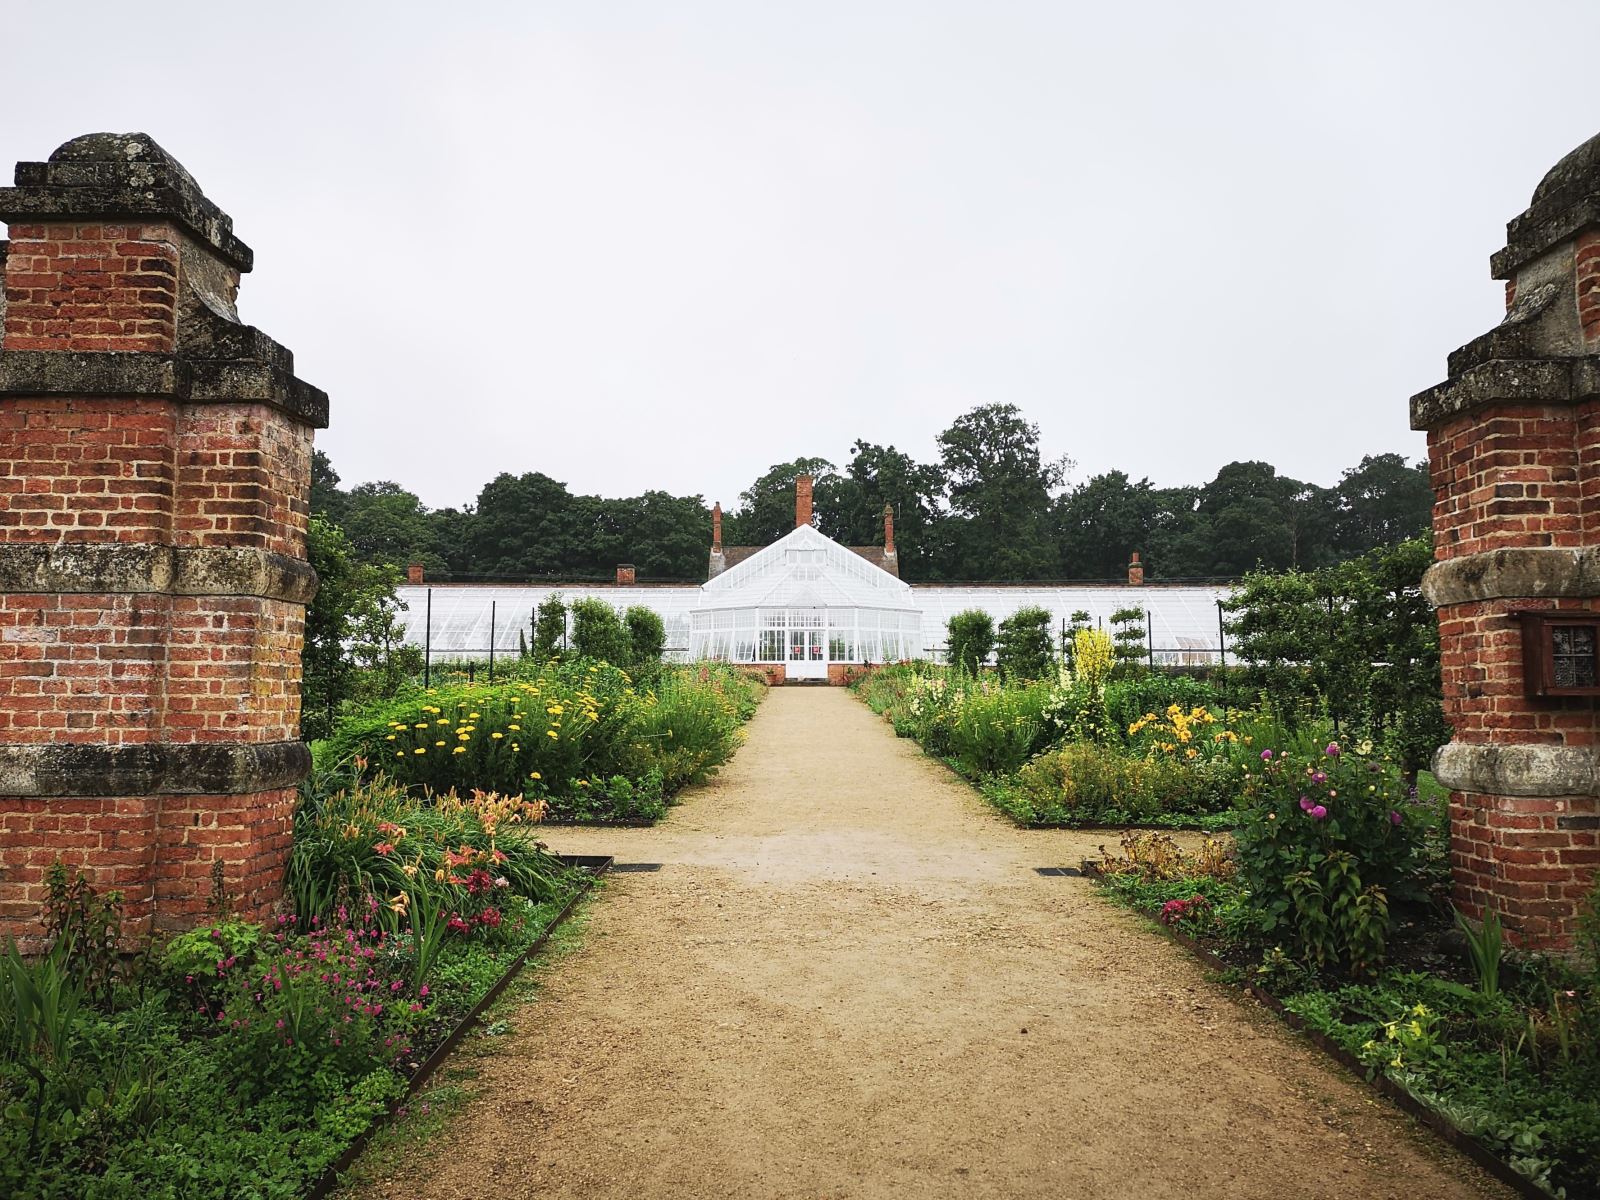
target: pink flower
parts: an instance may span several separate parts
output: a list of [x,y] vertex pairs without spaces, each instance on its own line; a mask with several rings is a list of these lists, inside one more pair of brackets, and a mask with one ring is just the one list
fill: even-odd
[[392,843],[386,841],[375,844],[374,848],[375,852],[382,856],[386,856],[394,851],[394,847]]
[[419,996],[425,997],[429,995],[429,989],[427,985],[422,985],[419,990]]
[[1317,784],[1321,784],[1326,782],[1327,777],[1325,773],[1317,770],[1311,777],[1313,782]]
[[1391,810],[1389,816],[1391,823],[1396,826],[1402,824],[1403,819],[1399,811]]
[[1336,742],[1331,742],[1327,747],[1325,751],[1326,755],[1332,757],[1338,757],[1341,752],[1340,745]]
[[1273,757],[1273,751],[1270,749],[1265,749],[1260,754],[1261,761],[1270,761]]
[[1309,812],[1313,806],[1313,801],[1307,796],[1302,795],[1299,799],[1299,806],[1302,811]]
[[1308,810],[1311,817],[1316,820],[1323,820],[1327,815],[1327,810],[1325,806],[1318,804]]

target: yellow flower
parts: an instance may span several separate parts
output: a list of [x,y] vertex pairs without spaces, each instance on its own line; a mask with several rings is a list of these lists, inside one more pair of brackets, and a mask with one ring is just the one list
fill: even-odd
[[447,743],[443,740],[439,740],[434,744],[438,747],[444,747]]
[[453,754],[461,754],[465,753],[467,748],[464,746],[458,746],[453,749]]
[[392,734],[387,736],[385,740],[393,742],[396,738],[396,735]]
[[492,739],[498,740],[503,738],[503,734],[497,731],[498,732],[494,732],[490,735]]
[[468,713],[469,719],[474,720],[479,719],[479,713],[475,712]]
[[507,727],[513,732],[520,731],[521,727],[520,724],[511,724]]
[[539,772],[535,771],[530,774],[530,778],[534,780],[541,780],[542,776]]
[[404,750],[396,750],[396,757],[404,758]]
[[552,739],[558,739],[559,735],[556,730],[552,729],[547,731],[547,736]]
[[425,748],[420,747],[414,750],[414,754],[419,755],[425,754]]

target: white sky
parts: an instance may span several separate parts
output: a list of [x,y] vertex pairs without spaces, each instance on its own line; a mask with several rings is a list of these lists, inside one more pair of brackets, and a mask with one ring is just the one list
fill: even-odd
[[1486,264],[1545,169],[1600,127],[1594,71],[1600,3],[1208,3],[796,2],[322,3],[125,5],[78,1],[55,53],[8,53],[0,159],[41,159],[68,137],[96,130],[145,131],[186,164],[258,256],[241,294],[242,315],[296,352],[299,374],[331,393],[333,426],[318,438],[347,482],[392,477],[435,505],[468,503],[497,471],[542,470],[582,492],[631,495],[653,487],[729,501],[771,463],[810,453],[844,462],[856,436],[933,459],[935,434],[975,403],[1013,401],[1042,426],[1046,451],[1078,460],[1077,479],[1115,467],[1168,484],[1205,481],[1227,460],[1256,458],[1325,485],[1367,452],[1423,453],[1405,418],[1408,395],[1443,379],[1445,354],[1498,320],[1504,299]]

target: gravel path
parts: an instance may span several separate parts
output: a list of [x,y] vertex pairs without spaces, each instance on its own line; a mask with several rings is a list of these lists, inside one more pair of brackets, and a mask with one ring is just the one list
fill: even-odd
[[363,1197],[877,1198],[881,1197],[1396,1198],[1504,1197],[1510,1194],[1348,1078],[1260,1010],[1211,981],[1183,954],[1072,878],[1041,878],[1032,867],[1075,863],[1110,835],[1016,830],[842,689],[792,688],[770,692],[735,763],[652,830],[551,829],[554,849],[665,864],[659,873],[615,875],[593,909],[587,937],[482,1065],[479,1094],[441,1136],[362,1190]]

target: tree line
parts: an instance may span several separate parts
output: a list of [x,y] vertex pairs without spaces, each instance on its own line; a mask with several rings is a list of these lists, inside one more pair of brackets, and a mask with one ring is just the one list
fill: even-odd
[[[1209,483],[1166,487],[1113,470],[1068,486],[1071,461],[1044,456],[1038,428],[1015,405],[993,403],[959,416],[938,438],[938,461],[921,463],[896,448],[857,440],[844,466],[816,457],[775,464],[753,481],[724,516],[724,544],[769,544],[793,528],[793,478],[808,472],[815,480],[816,527],[844,544],[880,544],[883,508],[893,506],[901,575],[910,582],[1120,580],[1132,553],[1139,552],[1149,581],[1236,578],[1254,570],[1318,570],[1426,531],[1433,499],[1425,466],[1392,453],[1366,456],[1330,488],[1296,480],[1259,461],[1229,462]],[[705,498],[652,491],[628,499],[572,494],[564,484],[540,472],[503,473],[483,486],[473,506],[431,509],[394,481],[365,483],[346,489],[326,456],[317,451],[313,474],[312,510],[343,530],[357,556],[366,562],[423,563],[431,579],[610,579],[617,563],[634,563],[640,579],[703,581],[712,522]]]

